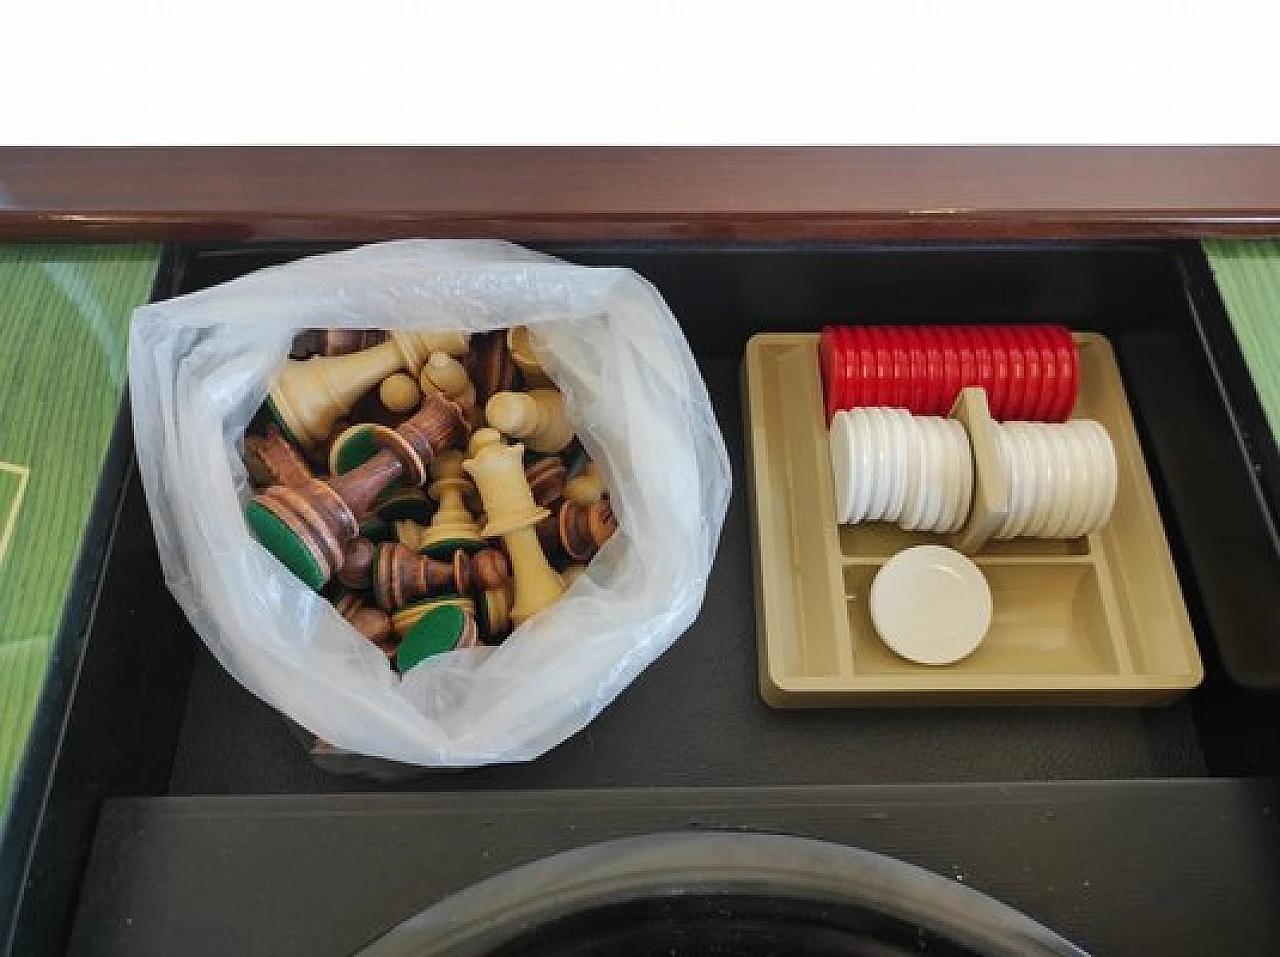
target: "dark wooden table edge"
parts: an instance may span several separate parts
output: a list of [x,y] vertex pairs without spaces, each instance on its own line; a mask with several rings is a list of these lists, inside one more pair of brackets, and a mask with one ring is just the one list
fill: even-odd
[[1280,209],[1229,213],[1204,210],[1171,211],[1153,215],[1149,210],[1073,211],[1022,210],[867,214],[691,214],[687,216],[621,214],[535,215],[390,212],[353,215],[320,211],[270,212],[181,211],[177,212],[96,211],[84,213],[0,210],[0,241],[213,241],[320,240],[375,241],[408,238],[497,238],[521,241],[788,241],[792,242],[1061,239],[1178,239],[1280,236]]

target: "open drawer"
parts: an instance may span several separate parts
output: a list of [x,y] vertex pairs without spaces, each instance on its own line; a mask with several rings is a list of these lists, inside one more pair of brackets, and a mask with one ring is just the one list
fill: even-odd
[[[62,736],[51,740],[56,760],[18,914],[14,953],[54,953],[65,944],[102,797],[279,794],[398,790],[528,789],[888,784],[1171,778],[1280,773],[1275,736],[1280,700],[1227,679],[1224,660],[1243,681],[1280,686],[1280,565],[1271,519],[1200,329],[1205,316],[1202,261],[1190,245],[593,245],[547,248],[579,263],[635,267],[658,287],[682,324],[708,385],[729,448],[736,484],[704,610],[689,632],[589,728],[542,759],[525,765],[417,775],[390,785],[316,770],[286,722],[234,683],[199,643],[164,587],[136,470],[128,470],[120,490],[99,594]],[[757,690],[756,627],[739,372],[747,339],[757,332],[811,332],[830,322],[1027,322],[1041,319],[1105,335],[1114,349],[1206,672],[1206,682],[1174,706],[1151,710],[1070,707],[778,711],[764,705]],[[247,245],[174,250],[169,293],[190,291],[321,248]]]

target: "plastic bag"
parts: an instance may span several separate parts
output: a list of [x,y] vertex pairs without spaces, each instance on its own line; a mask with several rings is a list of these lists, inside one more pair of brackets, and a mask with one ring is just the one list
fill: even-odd
[[[378,244],[272,267],[210,289],[138,309],[132,320],[129,367],[137,456],[167,584],[210,651],[242,685],[302,726],[340,749],[422,766],[468,766],[533,759],[580,730],[690,626],[701,605],[730,494],[730,463],[702,380],[676,321],[657,290],[629,269],[580,267],[504,242],[420,240]],[[358,635],[323,598],[305,586],[250,536],[240,512],[251,490],[237,447],[295,333],[309,327],[456,328],[477,331],[527,324],[543,367],[562,390],[584,449],[602,466],[620,528],[559,602],[522,624],[501,647],[450,651],[397,677],[379,649]]]

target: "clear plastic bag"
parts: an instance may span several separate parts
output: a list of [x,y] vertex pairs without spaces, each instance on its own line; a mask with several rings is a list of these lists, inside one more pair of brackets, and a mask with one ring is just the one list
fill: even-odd
[[[136,310],[132,321],[129,366],[137,455],[167,584],[211,652],[242,685],[319,737],[342,750],[423,766],[468,766],[533,759],[580,730],[690,626],[701,605],[732,486],[728,458],[703,381],[676,321],[657,290],[629,269],[580,267],[503,242],[414,240],[373,245],[272,267],[210,289]],[[250,490],[237,447],[295,333],[307,327],[457,328],[478,331],[527,324],[541,362],[563,394],[585,450],[602,466],[620,528],[560,601],[521,625],[501,647],[450,651],[397,677],[383,655],[251,537],[240,512]]]

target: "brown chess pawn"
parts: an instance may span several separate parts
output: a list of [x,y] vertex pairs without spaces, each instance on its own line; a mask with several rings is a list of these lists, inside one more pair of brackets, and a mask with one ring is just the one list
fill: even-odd
[[373,565],[378,547],[368,538],[362,535],[352,540],[344,549],[342,564],[336,576],[341,584],[352,589],[361,589],[370,587],[373,582]]
[[331,434],[334,421],[348,414],[357,401],[393,373],[407,369],[416,375],[432,351],[466,348],[467,334],[459,332],[396,332],[379,345],[346,355],[313,359],[302,362],[288,360],[273,382],[266,402],[274,418],[289,437],[304,447],[319,445]]
[[427,478],[427,465],[440,450],[461,442],[468,432],[458,405],[435,394],[424,399],[421,410],[394,430],[372,426],[380,450],[357,468],[324,481],[314,478],[296,486],[274,486],[253,497],[244,509],[247,523],[260,542],[309,586],[319,589],[343,564],[343,548],[359,534],[359,521],[371,511],[379,495],[396,480],[420,486]]
[[397,372],[383,380],[378,389],[379,400],[385,409],[392,413],[401,415],[409,413],[416,409],[421,399],[421,394],[418,384],[413,377],[403,372]]
[[479,526],[465,504],[464,495],[474,487],[463,468],[463,455],[458,452],[447,452],[436,457],[429,466],[432,480],[427,493],[438,502],[437,510],[412,547],[436,558],[446,558],[456,549],[463,548],[474,553],[484,546]]
[[329,357],[343,355],[369,348],[384,342],[387,337],[386,331],[373,329],[360,330],[356,329],[330,328],[332,329],[307,329],[295,336],[290,353],[291,358],[300,360],[319,355]]
[[484,408],[488,423],[511,438],[525,441],[534,452],[556,453],[568,446],[575,438],[574,427],[568,415],[563,396],[556,389],[535,389],[528,392],[500,392],[490,398]]
[[551,386],[552,382],[544,370],[532,346],[529,329],[525,326],[516,326],[507,331],[507,346],[513,360],[520,371],[528,388]]
[[563,462],[557,456],[547,456],[538,460],[526,468],[525,475],[535,502],[540,506],[549,508],[564,495],[566,487],[567,470]]
[[588,563],[608,539],[616,532],[618,525],[607,497],[586,504],[564,499],[556,504],[553,514],[539,523],[537,528],[539,540],[548,555],[562,554],[575,563]]
[[477,435],[477,452],[462,465],[475,481],[486,511],[487,523],[482,532],[484,537],[502,537],[513,573],[515,593],[510,619],[518,625],[555,601],[564,591],[564,583],[548,562],[539,542],[535,526],[550,513],[534,501],[523,468],[523,445],[506,445],[496,430],[483,428]]
[[451,561],[447,562],[416,554],[397,542],[380,546],[376,551],[373,570],[373,582],[376,599],[381,607],[389,611],[395,611],[431,593],[444,591],[462,594],[470,590],[472,579],[471,556],[461,548],[454,552]]
[[507,335],[505,331],[497,330],[473,336],[467,359],[467,367],[476,390],[478,403],[483,404],[495,393],[512,389],[516,382],[516,367],[507,345]]
[[577,475],[567,481],[564,492],[564,498],[584,504],[600,499],[607,491],[599,464],[588,458]]
[[263,436],[246,435],[243,442],[243,459],[251,479],[256,487],[263,488],[281,484],[285,485],[300,484],[313,478],[313,471],[297,448],[289,442],[274,424],[268,424]]
[[387,647],[391,649],[389,655],[394,653],[394,638],[390,618],[383,610],[366,606],[357,594],[349,592],[342,596],[335,606],[340,615],[347,621],[361,634],[387,652]]
[[454,357],[442,352],[437,352],[430,355],[421,372],[420,385],[423,392],[436,391],[457,402],[461,407],[473,429],[482,426],[483,411],[478,406],[475,386],[462,363]]

